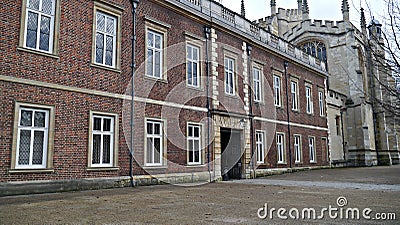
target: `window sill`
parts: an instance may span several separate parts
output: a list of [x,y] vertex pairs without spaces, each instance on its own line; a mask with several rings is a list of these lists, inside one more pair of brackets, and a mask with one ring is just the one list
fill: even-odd
[[278,162],[277,165],[287,165],[287,163],[285,162]]
[[312,161],[312,163],[310,160],[310,164],[317,164],[317,162],[316,161]]
[[168,166],[162,166],[164,165],[159,166],[155,165],[156,166],[144,166],[143,169],[168,169]]
[[36,50],[23,47],[18,47],[17,50],[20,51],[31,53],[39,55],[48,57],[56,59],[57,59],[61,58],[57,55],[51,54],[53,53],[48,53]]
[[97,64],[91,63],[91,65],[89,66],[96,68],[107,70],[118,73],[121,73],[121,70],[119,69],[109,67]]
[[168,83],[167,79],[163,78],[159,78],[146,75],[144,75],[145,79],[146,79],[156,82]]
[[239,97],[235,92],[235,94],[231,94],[224,92],[225,96],[230,98],[239,99],[240,99],[240,95]]
[[11,174],[16,173],[14,174],[21,173],[53,173],[54,171],[54,169],[10,169],[8,172]]
[[117,171],[121,168],[117,167],[89,167],[85,169],[87,170],[85,171],[95,171],[93,172],[98,171]]
[[206,164],[189,164],[185,166],[188,168],[193,168],[200,167],[198,168],[205,167],[206,167]]
[[199,86],[194,86],[187,84],[186,83],[187,88],[191,90],[198,91],[204,91],[201,85]]

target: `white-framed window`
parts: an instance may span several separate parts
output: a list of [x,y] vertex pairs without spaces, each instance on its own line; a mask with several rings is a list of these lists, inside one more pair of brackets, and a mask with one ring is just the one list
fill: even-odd
[[293,80],[290,82],[291,88],[291,92],[292,106],[292,110],[297,111],[298,111],[299,107],[298,100],[298,82]]
[[201,136],[202,130],[200,125],[196,124],[188,124],[187,130],[187,134],[188,154],[188,165],[197,165],[201,164],[202,155],[201,140]]
[[117,37],[117,18],[109,14],[102,12],[98,11],[96,12],[95,35],[95,58],[94,63],[97,64],[110,67],[116,67]]
[[315,143],[315,137],[309,137],[309,155],[310,163],[315,163],[316,161]]
[[325,116],[325,108],[324,93],[323,91],[318,91],[319,105],[319,112],[320,116]]
[[163,122],[159,121],[151,120],[147,120],[146,125],[146,161],[145,165],[148,166],[161,166],[162,164],[163,152]]
[[48,149],[49,127],[49,110],[37,108],[24,107],[20,107],[18,115],[19,117],[18,121],[17,136],[16,158],[15,167],[17,169],[35,169],[46,168],[47,160]]
[[161,33],[148,29],[147,32],[147,66],[146,75],[152,77],[161,79],[162,77],[163,65],[163,51],[164,35]]
[[313,114],[313,109],[312,94],[312,90],[310,86],[307,86],[305,87],[306,91],[306,112],[309,114]]
[[264,132],[262,131],[256,131],[256,157],[257,163],[261,164],[264,163],[265,155],[265,150],[264,145],[265,147]]
[[278,107],[280,107],[282,105],[281,100],[281,77],[276,75],[273,75],[273,81],[274,97],[274,105]]
[[294,145],[295,159],[295,163],[300,163],[301,161],[302,156],[301,145],[301,136],[299,135],[294,135]]
[[55,15],[56,1],[54,0],[26,0],[26,5],[25,10],[26,12],[24,24],[24,37],[23,46],[27,48],[49,53],[53,53]]
[[284,134],[282,133],[277,133],[276,137],[277,153],[277,162],[283,164],[281,163],[285,163],[285,141]]
[[263,101],[262,100],[262,74],[261,69],[254,67],[253,70],[253,81],[254,97],[254,101],[259,102]]
[[227,57],[225,59],[225,93],[231,95],[235,95],[235,87],[236,83],[235,78],[235,60],[231,58]]
[[187,57],[187,62],[186,67],[187,65],[187,83],[189,86],[198,87],[200,86],[200,67],[199,63],[200,53],[200,48],[193,45],[188,44],[186,47]]
[[90,167],[112,167],[114,162],[114,153],[115,149],[114,145],[115,137],[115,118],[112,116],[101,115],[91,113],[91,131],[90,129],[91,136],[90,150],[91,152]]

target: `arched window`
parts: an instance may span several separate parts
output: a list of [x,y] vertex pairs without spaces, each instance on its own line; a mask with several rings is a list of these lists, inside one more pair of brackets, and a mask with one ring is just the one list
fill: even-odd
[[300,48],[302,48],[304,52],[305,52],[315,57],[324,62],[327,62],[327,57],[326,48],[325,44],[319,41],[308,41],[300,45]]

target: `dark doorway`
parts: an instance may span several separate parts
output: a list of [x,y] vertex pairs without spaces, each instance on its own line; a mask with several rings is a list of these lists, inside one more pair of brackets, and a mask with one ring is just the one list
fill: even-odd
[[221,128],[221,148],[222,152],[221,163],[221,169],[223,180],[236,179],[241,179],[242,170],[241,151],[242,146],[241,141],[241,132],[236,130]]

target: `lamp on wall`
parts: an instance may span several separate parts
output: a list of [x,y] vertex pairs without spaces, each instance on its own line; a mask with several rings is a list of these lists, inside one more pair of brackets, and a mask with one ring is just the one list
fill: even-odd
[[244,128],[245,125],[247,121],[245,121],[247,120],[243,118],[238,122],[240,123],[240,127],[243,128]]

